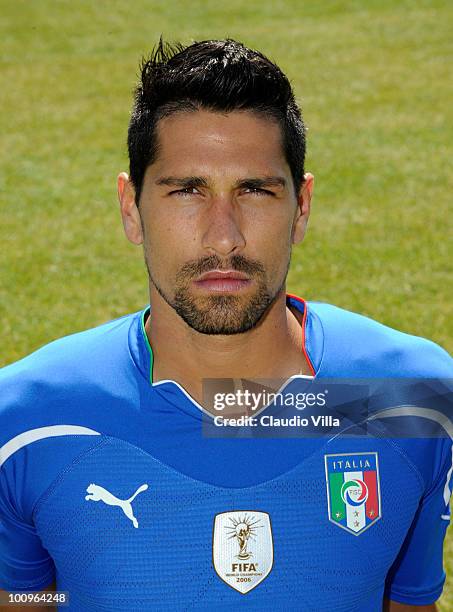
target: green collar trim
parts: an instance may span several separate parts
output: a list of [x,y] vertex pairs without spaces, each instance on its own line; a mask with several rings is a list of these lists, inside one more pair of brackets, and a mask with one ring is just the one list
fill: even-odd
[[153,383],[153,353],[145,328],[145,314],[149,311],[149,307],[142,312],[141,319],[141,327],[145,342],[149,352],[150,361],[149,374],[149,379],[151,386]]

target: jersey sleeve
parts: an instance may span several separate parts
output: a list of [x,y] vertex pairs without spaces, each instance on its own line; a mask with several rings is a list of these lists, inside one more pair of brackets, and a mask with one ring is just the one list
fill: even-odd
[[[32,512],[36,498],[29,495],[30,487],[29,473],[42,486],[46,485],[45,473],[33,456],[23,450],[11,453],[11,443],[27,429],[33,427],[33,421],[29,422],[28,405],[36,406],[36,394],[25,381],[21,382],[16,376],[7,374],[20,367],[21,361],[13,366],[7,366],[0,371],[0,588],[7,591],[33,591],[41,590],[53,581],[55,574],[55,566],[48,553],[44,548],[33,523]],[[27,397],[31,398],[33,402],[27,402]]]
[[[32,523],[19,515],[14,496],[14,491],[11,487],[11,481],[8,477],[6,464],[0,468],[0,588],[9,591],[36,591],[41,590],[52,582],[55,576],[55,566],[47,551],[43,547],[40,539]],[[20,487],[20,482],[15,484]]]
[[52,560],[43,546],[33,527],[6,517],[4,513],[0,512],[0,588],[9,591],[36,591],[41,590],[52,582],[55,576],[55,568]]
[[443,546],[446,532],[450,522],[450,499],[452,491],[453,453],[453,443],[451,438],[442,440],[442,459],[440,473],[421,499],[420,504],[402,547],[387,576],[385,588],[385,597],[400,603],[412,605],[428,605],[434,603],[441,595],[446,577],[443,565]]

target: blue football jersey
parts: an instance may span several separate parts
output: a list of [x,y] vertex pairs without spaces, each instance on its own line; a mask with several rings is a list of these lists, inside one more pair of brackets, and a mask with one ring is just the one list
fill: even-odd
[[[254,610],[380,612],[384,596],[406,604],[426,605],[439,599],[445,580],[442,549],[450,517],[449,505],[452,483],[452,430],[448,419],[427,407],[414,407],[412,416],[437,422],[445,431],[445,436],[393,438],[378,433],[362,437],[339,435],[307,437],[238,436],[208,437],[201,430],[207,413],[175,380],[153,381],[153,355],[144,327],[150,305],[142,310],[77,334],[56,340],[0,371],[0,588],[10,591],[38,591],[56,579],[57,590],[69,592],[69,606],[59,608],[77,611],[184,610]],[[321,302],[308,302],[288,294],[286,303],[302,312],[302,347],[312,367],[313,381],[330,378],[453,378],[453,360],[442,348],[428,340],[394,330],[367,317]],[[310,377],[301,377],[301,384],[310,383]]]

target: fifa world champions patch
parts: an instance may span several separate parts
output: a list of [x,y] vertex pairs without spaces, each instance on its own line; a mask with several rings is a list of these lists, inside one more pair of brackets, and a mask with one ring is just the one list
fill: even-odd
[[328,517],[331,522],[355,535],[359,535],[378,521],[381,517],[381,505],[378,456],[377,452],[364,452],[362,453],[349,454],[345,453],[325,455],[325,466],[328,507]]
[[214,568],[219,577],[228,585],[243,594],[248,593],[264,580],[272,570],[273,562],[273,538],[269,513],[252,510],[242,510],[240,511],[230,511],[217,514],[214,519],[213,532],[213,562]]

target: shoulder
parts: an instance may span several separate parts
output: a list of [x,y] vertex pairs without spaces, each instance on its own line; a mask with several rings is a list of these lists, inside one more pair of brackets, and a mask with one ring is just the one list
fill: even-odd
[[86,374],[87,371],[94,375],[93,365],[99,364],[117,350],[124,351],[124,344],[128,339],[128,331],[133,319],[140,313],[133,313],[107,322],[96,327],[59,338],[45,345],[21,359],[5,367],[0,370],[0,387],[10,384],[15,384],[21,380],[51,380],[70,373],[75,377],[79,373]]
[[23,358],[5,367],[0,370],[0,445],[26,427],[38,427],[48,422],[50,413],[56,423],[63,414],[68,415],[69,408],[80,413],[84,398],[88,395],[95,398],[101,389],[115,385],[115,376],[111,373],[128,366],[129,353],[128,340],[130,327],[141,313],[137,312],[119,318],[90,329],[60,338],[49,343]]
[[336,375],[359,376],[397,376],[446,378],[453,377],[453,360],[445,349],[428,339],[403,332],[381,323],[367,316],[323,302],[308,302],[308,307],[320,320],[324,333],[325,359],[334,370]]

